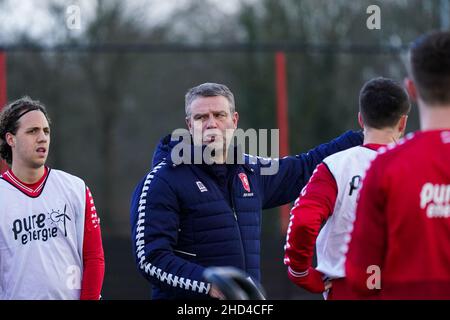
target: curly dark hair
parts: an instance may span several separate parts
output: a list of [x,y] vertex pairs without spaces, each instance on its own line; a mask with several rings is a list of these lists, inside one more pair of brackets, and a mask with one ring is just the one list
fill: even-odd
[[31,111],[38,110],[42,112],[45,116],[50,125],[50,121],[51,122],[46,109],[44,105],[40,102],[36,100],[32,100],[29,96],[25,96],[5,106],[0,116],[0,155],[10,166],[12,163],[12,150],[6,141],[6,135],[8,132],[14,135],[16,134],[19,127],[19,121],[20,117],[26,113]]

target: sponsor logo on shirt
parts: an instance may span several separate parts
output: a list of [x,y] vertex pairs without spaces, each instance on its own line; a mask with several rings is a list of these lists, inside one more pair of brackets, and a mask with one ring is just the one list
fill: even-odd
[[196,184],[200,191],[200,192],[204,192],[208,191],[207,189],[201,181],[196,181]]
[[444,144],[449,144],[450,142],[450,131],[444,131],[442,132],[441,133],[441,139]]
[[349,184],[350,186],[349,196],[351,196],[352,195],[354,191],[358,190],[361,187],[362,183],[362,178],[360,175],[356,175],[354,176],[353,176]]
[[446,218],[450,217],[450,185],[440,184],[425,183],[421,189],[420,198],[420,208],[426,210],[427,218]]
[[67,213],[67,205],[65,205],[63,209],[52,210],[47,213],[32,214],[27,217],[14,220],[11,229],[13,233],[14,240],[19,241],[24,245],[33,241],[47,241],[51,238],[57,237],[58,235],[67,237],[67,224],[72,220]]

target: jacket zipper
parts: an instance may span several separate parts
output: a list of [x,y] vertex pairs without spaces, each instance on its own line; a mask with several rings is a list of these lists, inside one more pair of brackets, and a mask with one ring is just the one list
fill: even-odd
[[234,197],[233,188],[231,187],[229,188],[231,201],[232,209],[237,226],[238,230],[240,246],[241,246],[242,255],[242,259],[244,271],[248,272],[247,271],[246,266],[246,261],[245,252],[242,239],[241,230],[238,222],[237,215],[235,207]]

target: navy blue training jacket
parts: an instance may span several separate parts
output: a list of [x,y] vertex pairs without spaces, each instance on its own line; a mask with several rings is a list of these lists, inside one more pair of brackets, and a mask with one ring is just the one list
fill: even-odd
[[162,139],[155,152],[153,160],[153,168],[138,184],[132,197],[130,216],[133,251],[137,266],[142,275],[153,284],[153,299],[195,299],[208,298],[210,284],[205,282],[202,276],[204,269],[211,266],[233,266],[245,271],[256,281],[260,282],[260,242],[262,209],[277,207],[295,200],[309,179],[316,166],[327,156],[362,143],[362,133],[348,131],[343,135],[304,154],[271,160],[279,162],[279,169],[276,175],[261,175],[261,170],[265,165],[258,161],[252,164],[246,155],[246,164],[208,165],[173,164],[170,155],[171,150],[178,142],[170,141],[170,136]]

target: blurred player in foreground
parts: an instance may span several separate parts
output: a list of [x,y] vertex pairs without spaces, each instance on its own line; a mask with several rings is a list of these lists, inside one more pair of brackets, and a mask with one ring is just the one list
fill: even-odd
[[434,32],[421,37],[414,42],[410,50],[410,78],[406,79],[405,83],[411,98],[417,101],[420,115],[421,131],[409,136],[397,146],[379,155],[374,161],[368,171],[361,190],[356,214],[356,218],[346,261],[346,274],[349,282],[363,295],[371,295],[383,299],[450,299],[450,43],[450,32]]
[[[380,147],[399,140],[405,129],[410,106],[408,95],[400,85],[389,79],[383,78],[375,78],[366,83],[360,92],[358,121],[360,125],[364,130],[364,144],[339,152],[328,157],[317,167],[308,183],[297,200],[291,212],[291,218],[288,230],[285,257],[285,263],[288,267],[288,276],[292,282],[309,291],[316,293],[326,292],[325,296],[329,299],[349,299],[353,297],[351,292],[345,284],[345,252],[346,242],[353,225],[357,198],[364,174]],[[311,266],[315,244],[316,245],[318,265],[316,269]],[[322,230],[321,225],[326,222]]]
[[50,141],[50,128],[48,114],[43,104],[25,97],[6,106],[0,117],[0,155],[12,167],[0,176],[0,300],[7,299],[99,299],[104,275],[104,258],[99,221],[91,194],[83,180],[59,170],[51,169],[45,165],[49,151]]

